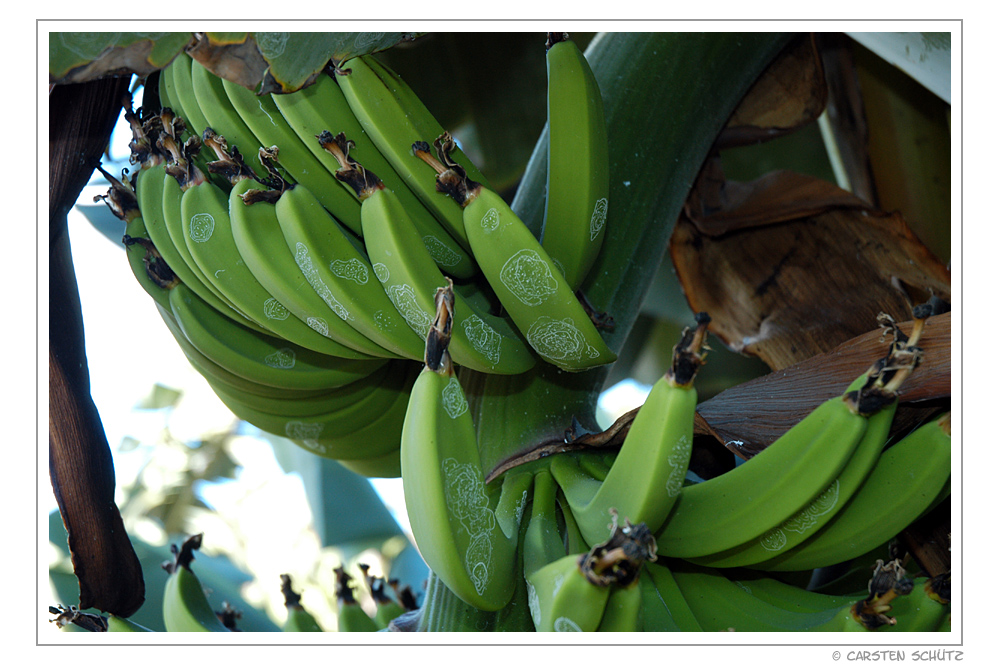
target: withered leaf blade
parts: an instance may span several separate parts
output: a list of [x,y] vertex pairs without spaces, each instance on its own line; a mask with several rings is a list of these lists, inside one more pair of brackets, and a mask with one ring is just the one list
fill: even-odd
[[[745,186],[728,183],[704,196],[722,206],[701,217],[682,216],[675,227],[669,248],[676,272],[692,311],[707,311],[713,322],[710,330],[734,350],[758,356],[774,370],[805,360],[872,329],[878,313],[886,312],[898,320],[909,320],[912,305],[935,296],[950,303],[950,274],[948,268],[923,245],[898,214],[886,214],[869,207],[827,182],[788,172],[776,172]],[[696,215],[707,206],[689,205],[685,212]]]
[[[741,457],[748,458],[765,448],[825,400],[840,394],[877,359],[885,354],[889,343],[880,330],[872,330],[837,346],[830,351],[726,390],[697,406],[696,434],[709,434]],[[905,428],[908,422],[922,418],[922,404],[951,398],[951,312],[929,317],[918,344],[924,353],[921,363],[898,391],[900,403],[893,429]],[[901,329],[908,334],[912,331],[913,321],[900,324]]]
[[822,62],[813,36],[806,34],[792,42],[759,77],[730,118],[726,126],[716,141],[716,148],[722,149],[753,144],[787,134],[815,120],[821,115],[827,104],[827,89]]

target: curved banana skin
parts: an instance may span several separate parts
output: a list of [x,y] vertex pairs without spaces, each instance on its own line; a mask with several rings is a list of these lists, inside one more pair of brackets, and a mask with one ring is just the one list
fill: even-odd
[[[222,623],[210,606],[200,581],[194,572],[190,570],[191,551],[200,547],[201,535],[195,535],[186,541],[177,555],[177,559],[168,570],[169,576],[166,583],[163,596],[163,619],[168,632],[231,632]],[[177,553],[176,544],[171,548]]]
[[113,615],[109,615],[107,619],[108,623],[107,632],[156,632],[151,629],[136,623],[126,618]]
[[864,435],[847,464],[830,486],[798,512],[777,526],[743,544],[725,551],[704,557],[690,558],[691,562],[710,567],[731,567],[752,566],[772,558],[806,540],[835,518],[837,514],[851,499],[874,468],[885,444],[899,401],[895,400],[870,417]]
[[173,105],[173,110],[184,119],[189,130],[198,137],[210,125],[199,105],[194,91],[191,72],[193,59],[186,53],[182,52],[176,57],[164,71],[168,76],[167,90]]
[[[164,187],[168,179],[176,185],[176,181],[165,173],[163,164],[142,169],[137,175],[136,184],[136,193],[146,231],[157,250],[178,278],[214,308],[234,321],[247,323],[245,318],[217,296],[192,269],[193,260],[189,263],[171,238],[165,216],[163,202]],[[177,200],[179,204],[179,190],[177,190]],[[179,205],[177,219],[179,223]]]
[[936,599],[928,590],[932,579],[924,577],[914,579],[914,589],[910,594],[896,598],[892,603],[892,610],[895,623],[884,627],[878,632],[926,632],[946,630],[950,630],[950,623],[943,629],[946,619],[950,617],[950,603]]
[[283,340],[257,332],[234,322],[203,301],[182,282],[169,291],[171,312],[185,335],[192,345],[208,358],[235,374],[251,381],[280,388],[301,389],[331,389],[345,385],[373,373],[385,360],[366,361],[337,358],[316,353]]
[[608,142],[601,91],[586,59],[575,43],[562,33],[562,40],[548,46],[546,54],[548,81],[547,109],[549,136],[547,182],[544,220],[541,243],[554,262],[562,267],[566,280],[574,290],[578,289],[587,275],[603,244],[610,186]]
[[679,495],[686,475],[693,442],[693,427],[697,395],[692,382],[703,361],[702,351],[710,318],[699,316],[697,329],[685,329],[681,340],[674,348],[670,370],[654,384],[644,403],[638,410],[619,452],[605,478],[599,481],[583,470],[573,457],[564,454],[554,457],[550,466],[553,475],[564,492],[583,536],[590,546],[606,540],[611,510],[635,523],[643,522],[652,531],[658,530],[667,518]]
[[[362,459],[338,459],[339,463],[349,470],[359,475],[369,478],[398,478],[402,475],[400,454],[398,448],[381,456]],[[401,419],[399,425],[401,426]]]
[[726,551],[759,536],[794,515],[830,485],[840,472],[864,435],[868,421],[843,395],[827,400],[756,456],[722,475],[700,483],[683,487],[657,541],[660,555],[679,558],[700,557]]
[[[431,142],[446,131],[403,80],[371,56],[359,56],[343,64],[335,79],[364,131],[409,188],[463,247],[469,248],[461,212],[439,192],[411,153],[411,145],[417,141]],[[462,152],[456,148],[454,158],[474,180],[486,183],[484,176]]]
[[[239,153],[247,157],[246,163],[258,177],[267,177],[267,171],[258,160],[252,159],[262,146],[255,135],[247,126],[231,103],[223,85],[222,79],[212,73],[197,61],[191,59],[191,72],[192,86],[197,103],[207,122],[205,129],[210,129],[217,135],[225,137],[229,149],[237,148]],[[188,100],[183,100],[186,108]]]
[[344,355],[343,346],[332,341],[289,312],[287,308],[262,286],[247,266],[235,243],[229,211],[230,201],[225,192],[208,181],[184,190],[181,205],[182,222],[188,250],[201,270],[223,295],[241,311],[275,336],[316,352],[371,364],[373,359],[358,360],[355,354]]
[[260,284],[296,317],[341,347],[334,355],[359,358],[397,357],[367,338],[338,316],[331,318],[329,307],[307,281],[286,246],[278,220],[274,204],[265,200],[247,203],[243,195],[251,190],[265,190],[265,186],[251,179],[245,179],[235,184],[230,194],[229,206],[233,237],[241,257]]
[[466,201],[463,212],[467,235],[474,258],[511,319],[529,344],[544,360],[566,371],[577,372],[613,362],[617,357],[608,347],[569,284],[530,231],[497,193],[484,187],[478,187]]
[[778,571],[807,570],[849,560],[869,550],[903,530],[932,504],[950,477],[951,457],[950,412],[921,426],[882,453],[874,468],[856,493],[828,524],[796,547],[751,567],[756,569]]
[[594,632],[600,626],[610,594],[611,586],[593,584],[580,569],[580,561],[585,555],[569,554],[543,566],[527,577],[529,604],[536,632]]
[[297,185],[284,191],[276,204],[275,211],[287,246],[306,280],[334,312],[359,332],[391,353],[400,357],[417,360],[423,357],[422,344],[389,299],[378,280],[367,255],[359,248],[306,187]]
[[[509,473],[504,478],[499,498],[486,487],[473,419],[466,398],[447,353],[450,310],[442,303],[428,337],[426,362],[411,390],[402,432],[400,451],[404,496],[415,542],[426,563],[455,595],[472,606],[487,611],[499,610],[513,595],[520,518],[532,478],[531,473]],[[447,302],[447,290],[442,290],[439,301]]]
[[[459,280],[473,277],[478,271],[471,256],[441,225],[432,212],[425,207],[373,143],[356,118],[339,86],[330,76],[320,75],[311,86],[290,94],[272,95],[273,101],[302,142],[332,176],[340,169],[340,161],[323,147],[324,143],[318,139],[327,132],[332,136],[342,133],[351,138],[353,155],[368,168],[380,174],[385,185],[393,191],[407,209],[422,238],[423,243],[443,271]],[[363,233],[359,214],[355,220],[340,220],[359,236]]]
[[[425,339],[436,311],[435,294],[451,282],[439,269],[430,253],[426,252],[420,235],[403,205],[391,190],[377,183],[369,185],[358,185],[362,192],[362,223],[367,251],[375,273],[393,304],[420,339]],[[454,292],[454,317],[449,351],[455,363],[479,372],[498,374],[520,374],[532,368],[536,362],[534,354],[511,324],[506,320],[475,307],[459,293]],[[346,166],[339,172],[341,177],[358,176],[372,178],[372,172]]]
[[521,547],[523,566],[523,574],[526,579],[535,572],[549,563],[566,556],[567,552],[559,528],[556,506],[558,488],[548,469],[543,468],[536,473],[533,480],[531,512]]
[[836,609],[841,609],[867,597],[867,592],[863,591],[853,594],[828,594],[807,590],[764,575],[753,576],[752,571],[740,572],[733,581],[750,594],[766,602],[790,611],[807,613],[814,612],[824,612]]
[[688,605],[668,567],[657,563],[645,566],[639,582],[643,598],[643,632],[700,632],[702,628]]
[[259,410],[241,400],[230,391],[216,390],[217,396],[237,417],[264,431],[289,439],[301,447],[319,456],[337,460],[377,460],[386,463],[382,458],[397,453],[400,443],[399,438],[406,410],[410,388],[415,378],[413,368],[406,367],[400,371],[390,372],[369,394],[355,401],[348,395],[340,407],[319,414],[298,417],[285,414],[276,415]]
[[309,188],[332,215],[353,230],[360,227],[360,209],[356,199],[316,158],[310,149],[286,121],[270,95],[257,95],[241,85],[224,79],[220,79],[231,104],[262,147],[278,146],[276,161],[293,180]]

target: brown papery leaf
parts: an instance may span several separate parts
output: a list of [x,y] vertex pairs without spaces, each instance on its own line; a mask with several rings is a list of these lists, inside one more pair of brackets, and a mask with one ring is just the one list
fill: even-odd
[[753,144],[786,134],[813,121],[821,115],[827,103],[827,87],[822,63],[812,35],[804,35],[791,43],[758,78],[732,115],[716,142],[716,148],[721,149]]
[[704,189],[720,209],[698,217],[706,207],[697,205],[694,194],[684,215],[677,223],[670,242],[670,255],[692,311],[706,311],[713,318],[710,330],[734,350],[761,357],[773,370],[783,368],[811,357],[872,329],[878,313],[886,312],[898,320],[909,320],[912,305],[936,296],[950,303],[950,271],[915,237],[899,214],[883,214],[824,181],[788,172],[776,172],[745,186],[727,183],[719,190],[717,178]]
[[[766,447],[825,400],[840,394],[886,352],[889,342],[880,329],[871,331],[850,340],[825,353],[726,390],[698,406],[694,433],[712,435],[740,457],[749,458]],[[928,318],[918,345],[924,352],[921,363],[898,391],[900,403],[893,429],[903,429],[923,417],[922,404],[951,398],[951,312]],[[913,325],[912,321],[901,324],[901,329],[909,335]]]

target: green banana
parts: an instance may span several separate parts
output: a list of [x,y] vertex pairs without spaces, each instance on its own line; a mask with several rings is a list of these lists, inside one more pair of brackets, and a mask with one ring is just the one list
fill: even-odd
[[829,594],[810,591],[761,574],[753,575],[753,571],[740,571],[733,574],[726,573],[731,580],[750,594],[766,602],[790,611],[807,613],[828,611],[834,609],[839,609],[863,599],[868,595],[866,591],[850,594]]
[[[445,130],[402,79],[371,56],[360,56],[343,63],[335,78],[362,128],[395,171],[425,206],[432,211],[445,229],[465,248],[470,248],[462,214],[436,188],[434,182],[424,176],[411,151],[412,143],[419,141],[431,142]],[[454,158],[477,182],[487,182],[482,174],[462,152],[456,148]]]
[[728,567],[751,566],[772,558],[806,540],[834,518],[861,486],[876,464],[888,437],[891,424],[898,404],[896,400],[870,417],[865,433],[848,463],[830,486],[798,512],[780,524],[739,546],[703,557],[691,558],[692,562],[711,567]]
[[361,358],[396,357],[363,335],[338,316],[330,317],[330,309],[317,292],[313,290],[286,247],[273,202],[267,200],[266,195],[256,195],[252,190],[267,192],[267,186],[250,179],[245,179],[236,184],[230,194],[229,207],[233,236],[241,257],[260,284],[295,316],[342,348],[332,355]]
[[[743,464],[721,475],[700,483],[683,487],[670,516],[658,536],[659,553],[669,557],[702,557],[726,551],[758,537],[796,514],[829,487],[844,467],[864,436],[870,411],[892,401],[896,382],[887,387],[872,385],[826,400],[763,451]],[[875,365],[851,386],[878,377]],[[905,374],[901,372],[896,378],[901,381]]]
[[246,125],[252,132],[262,147],[277,146],[276,161],[292,180],[309,188],[332,215],[352,229],[360,225],[360,212],[358,203],[349,191],[338,183],[329,171],[317,160],[312,151],[287,122],[271,96],[267,94],[258,95],[237,83],[222,78],[222,85],[232,106]]
[[573,457],[563,454],[553,458],[550,468],[566,497],[585,540],[592,546],[606,539],[609,514],[612,509],[635,523],[642,522],[655,532],[662,526],[677,499],[686,475],[693,442],[693,429],[697,392],[693,387],[694,376],[703,362],[702,352],[710,318],[699,314],[697,329],[685,329],[681,340],[674,348],[671,366],[667,373],[656,382],[634,419],[617,456],[603,481],[599,481],[581,469]]
[[610,596],[611,586],[606,584],[595,584],[581,569],[581,562],[587,555],[569,554],[545,565],[527,577],[530,609],[536,630],[540,632],[592,632],[598,630]]
[[311,613],[304,609],[300,603],[301,595],[295,592],[291,587],[291,579],[288,574],[280,574],[281,587],[288,616],[282,626],[282,632],[324,632]]
[[[382,154],[359,123],[340,88],[331,76],[323,74],[311,85],[291,94],[272,95],[273,101],[302,142],[330,174],[335,174],[340,167],[339,161],[324,148],[328,138],[341,133],[352,137],[353,151],[357,158],[369,168],[380,174],[386,186],[391,189],[405,206],[421,235],[424,245],[434,258],[441,270],[458,279],[472,278],[478,271],[469,253],[443,228],[431,211],[424,206]],[[354,219],[341,221],[358,235],[362,234],[360,216],[356,215]]]
[[271,191],[266,186],[251,179],[245,179],[235,184],[228,199],[233,238],[240,255],[247,267],[263,288],[295,316],[328,340],[328,354],[348,358],[361,358],[392,357],[390,353],[364,336],[338,316],[331,318],[329,309],[321,297],[311,288],[286,247],[276,214],[274,203],[266,198]]
[[[398,448],[384,455],[362,459],[338,459],[339,463],[349,470],[359,475],[370,478],[401,478],[401,462]],[[401,427],[402,416],[406,413],[402,409],[398,419],[394,420],[394,427],[393,432],[398,432]]]
[[[196,60],[191,59],[191,85],[197,105],[206,118],[207,123],[203,131],[210,130],[216,135],[225,137],[230,150],[237,149],[239,153],[245,156],[256,155],[262,146],[256,137],[233,107],[226,92],[222,79],[215,75]],[[267,177],[268,173],[262,164],[252,159],[247,159],[247,164],[258,177]],[[186,109],[189,99],[182,99]]]
[[335,568],[337,581],[336,585],[338,632],[374,632],[379,629],[372,617],[364,610],[358,602],[353,584],[353,578],[345,570],[342,566]]
[[264,431],[287,438],[316,455],[344,462],[358,461],[358,464],[380,465],[370,471],[386,472],[386,465],[393,465],[392,455],[398,455],[400,433],[407,406],[409,392],[415,377],[414,369],[407,367],[386,373],[383,379],[366,395],[359,399],[347,392],[338,396],[343,402],[323,413],[298,417],[284,413],[277,415],[259,410],[229,390],[213,385],[217,396],[237,417]]
[[668,567],[659,563],[644,566],[639,584],[643,595],[643,632],[700,632],[702,628],[688,605]]
[[173,110],[184,119],[189,130],[196,136],[200,137],[202,133],[210,124],[201,109],[194,91],[192,76],[192,66],[193,60],[187,53],[181,52],[164,71],[168,77],[167,90],[173,105]]
[[[247,266],[236,245],[229,212],[230,196],[208,181],[186,188],[182,195],[181,212],[185,242],[196,264],[221,293],[241,311],[273,335],[315,352],[340,357],[345,360],[373,367],[377,366],[385,360],[376,362],[372,359],[360,360],[340,344],[334,342],[289,312],[287,308],[262,286]],[[206,130],[206,142],[215,142]]]
[[283,340],[260,333],[231,321],[201,299],[186,284],[180,283],[169,291],[171,312],[190,343],[207,357],[231,372],[248,380],[276,387],[296,389],[334,389],[372,374],[385,361],[362,361],[338,358],[316,353]]
[[509,316],[533,349],[547,361],[566,371],[581,371],[612,362],[617,357],[607,346],[592,320],[559,270],[529,230],[497,193],[474,181],[450,157],[455,142],[445,133],[434,142],[439,156],[435,160],[426,144],[414,144],[414,153],[437,171],[438,186],[461,205],[468,239],[474,258]]
[[807,570],[849,560],[894,536],[922,514],[938,496],[950,476],[951,458],[950,412],[921,426],[882,453],[874,468],[858,490],[832,520],[806,540],[790,550],[752,566],[757,569],[774,571]]
[[[425,339],[435,312],[435,295],[437,290],[452,282],[438,268],[431,254],[425,251],[421,237],[404,206],[392,190],[386,188],[378,176],[349,157],[350,141],[341,133],[329,144],[341,164],[336,177],[350,184],[362,202],[361,216],[366,248],[375,273],[393,304],[420,339]],[[453,328],[449,349],[455,363],[483,373],[520,374],[532,368],[536,361],[530,349],[508,321],[476,307],[455,291]]]
[[520,517],[532,477],[530,473],[510,473],[505,476],[499,498],[486,487],[471,413],[447,351],[451,327],[450,288],[438,291],[438,313],[428,335],[425,363],[411,391],[403,426],[400,450],[404,495],[414,540],[425,561],[455,595],[471,606],[493,612],[504,606],[512,596]]
[[306,280],[334,312],[359,332],[391,353],[401,357],[417,360],[423,356],[421,344],[385,293],[375,274],[368,257],[326,211],[311,192],[301,184],[282,192],[276,204],[275,212],[287,245]]
[[523,566],[523,576],[527,578],[549,563],[566,556],[567,552],[559,527],[556,506],[558,488],[548,469],[543,468],[536,473],[533,480],[531,512],[521,547]]
[[567,282],[575,290],[580,287],[602,246],[608,209],[610,182],[608,142],[601,91],[586,58],[573,41],[564,33],[550,33],[546,53],[548,81],[547,113],[548,117],[548,160],[545,208],[541,245],[556,264],[562,268]]
[[168,632],[230,632],[223,624],[209,604],[198,576],[190,568],[190,564],[193,559],[193,551],[199,549],[202,541],[202,535],[198,534],[188,538],[179,549],[175,544],[170,547],[175,556],[174,561],[163,565],[169,575],[165,587],[163,597],[163,619]]

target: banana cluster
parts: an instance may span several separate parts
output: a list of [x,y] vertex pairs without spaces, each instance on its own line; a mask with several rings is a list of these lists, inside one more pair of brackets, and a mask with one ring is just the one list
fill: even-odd
[[133,132],[132,161],[139,169],[128,181],[105,174],[113,185],[105,200],[127,224],[125,240],[133,273],[150,295],[187,358],[237,417],[369,476],[398,476],[400,437],[410,392],[419,372],[438,287],[452,286],[455,300],[451,353],[457,365],[490,374],[520,374],[545,361],[568,371],[581,371],[616,360],[576,292],[601,246],[607,210],[608,170],[607,141],[600,93],[586,60],[564,35],[548,49],[553,173],[542,241],[531,234],[405,82],[370,55],[355,58],[323,74],[310,86],[293,94],[258,94],[218,77],[183,52],[159,74],[159,109],[125,110]]
[[514,468],[490,486],[484,480],[475,429],[461,384],[452,370],[449,349],[453,297],[447,287],[438,292],[438,314],[427,337],[424,367],[412,389],[402,435],[403,484],[416,544],[440,580],[463,602],[491,612],[510,604],[518,586],[524,584],[533,623],[538,631],[667,631],[766,630],[771,631],[936,630],[950,624],[947,593],[918,574],[915,581],[899,559],[879,560],[867,587],[844,594],[819,593],[777,579],[775,572],[806,571],[863,558],[891,543],[897,534],[944,499],[950,492],[950,412],[925,423],[890,445],[889,431],[898,401],[897,390],[917,366],[923,353],[917,345],[930,310],[915,307],[916,324],[909,337],[888,316],[879,319],[893,337],[889,350],[839,396],[827,400],[758,455],[721,476],[695,483],[687,478],[697,397],[693,382],[702,361],[708,316],[698,315],[696,328],[685,330],[668,369],[637,412],[618,452],[563,453]]

